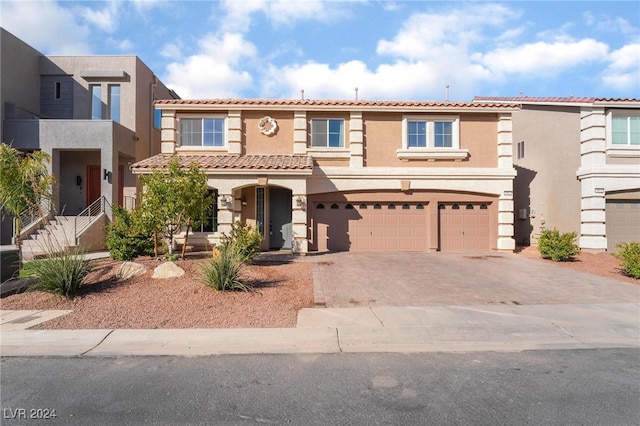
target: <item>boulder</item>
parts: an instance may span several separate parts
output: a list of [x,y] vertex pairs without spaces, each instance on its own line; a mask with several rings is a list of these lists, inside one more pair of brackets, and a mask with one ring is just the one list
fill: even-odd
[[133,262],[123,262],[116,272],[116,278],[125,280],[131,278],[135,276],[144,274],[148,268],[141,264]]
[[183,276],[186,272],[171,261],[163,263],[154,269],[154,273],[152,278],[177,278]]

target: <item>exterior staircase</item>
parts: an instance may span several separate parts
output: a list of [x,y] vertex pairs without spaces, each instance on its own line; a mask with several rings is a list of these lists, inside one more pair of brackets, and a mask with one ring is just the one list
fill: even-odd
[[43,256],[47,253],[62,251],[65,247],[71,247],[76,245],[75,236],[75,216],[54,216],[54,218],[47,223],[41,225],[39,229],[31,234],[22,241],[22,250],[23,260],[26,261]]

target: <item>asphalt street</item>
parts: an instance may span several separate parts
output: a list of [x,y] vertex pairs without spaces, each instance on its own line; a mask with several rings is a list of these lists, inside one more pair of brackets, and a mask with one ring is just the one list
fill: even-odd
[[640,349],[597,349],[592,350],[553,350],[510,353],[487,352],[462,354],[448,353],[402,354],[397,353],[298,355],[225,355],[201,357],[156,356],[140,357],[3,358],[1,366],[1,408],[3,425],[59,424],[122,425],[153,424],[157,425],[220,424],[377,425],[440,424],[471,425],[640,425]]

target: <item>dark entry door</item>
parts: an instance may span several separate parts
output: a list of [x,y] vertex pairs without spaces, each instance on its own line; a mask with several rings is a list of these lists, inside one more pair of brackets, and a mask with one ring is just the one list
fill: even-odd
[[87,190],[86,197],[87,207],[93,202],[99,198],[101,194],[101,184],[100,165],[87,165]]
[[286,188],[269,188],[269,216],[270,220],[269,227],[269,249],[291,249],[292,239],[292,212],[291,208],[292,198],[292,192]]

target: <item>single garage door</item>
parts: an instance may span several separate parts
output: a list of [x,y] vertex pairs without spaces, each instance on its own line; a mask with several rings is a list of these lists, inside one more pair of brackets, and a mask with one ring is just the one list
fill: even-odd
[[438,205],[439,217],[440,243],[440,249],[444,251],[469,250],[488,250],[491,248],[490,241],[490,214],[487,204],[443,203]]
[[611,252],[615,252],[617,243],[635,241],[640,243],[640,201],[632,200],[607,200],[606,205],[606,224],[607,250]]
[[341,251],[426,251],[428,246],[428,238],[427,217],[425,204],[415,203],[378,203],[372,202],[358,203],[331,202],[327,203],[315,203],[314,208],[314,218],[317,228],[318,250]]

